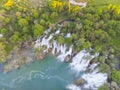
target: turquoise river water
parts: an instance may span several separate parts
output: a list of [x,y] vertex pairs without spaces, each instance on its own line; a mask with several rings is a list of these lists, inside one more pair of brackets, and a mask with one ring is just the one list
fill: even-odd
[[12,72],[5,74],[3,74],[1,70],[2,70],[2,65],[0,65],[0,90],[67,90],[66,87],[66,85],[73,83],[74,79],[77,78],[77,77],[74,71],[71,70],[69,64],[67,63],[62,62],[54,57],[50,55],[46,55],[48,56],[44,59],[45,60],[39,61],[34,62],[29,65],[25,65],[21,66],[21,68],[17,70],[13,70]]

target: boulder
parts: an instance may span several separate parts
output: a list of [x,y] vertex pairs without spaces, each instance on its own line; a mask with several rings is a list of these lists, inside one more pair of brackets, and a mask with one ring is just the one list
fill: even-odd
[[78,78],[80,79],[75,80],[75,85],[80,86],[85,84],[87,82],[82,78]]
[[113,59],[115,58],[115,55],[113,54],[111,54],[107,57],[112,60]]
[[5,74],[11,71],[12,70],[12,66],[7,64],[7,65],[4,66],[3,73],[5,73]]
[[52,48],[49,48],[48,51],[50,54],[52,52]]
[[119,90],[119,88],[116,82],[112,81],[111,83],[111,87],[115,89],[113,90]]
[[113,53],[111,54],[115,53],[115,50],[112,48],[110,48],[109,51],[109,53]]
[[90,62],[89,64],[92,65],[90,64],[94,64],[98,62],[96,58],[93,58]]
[[[98,62],[96,58],[93,58],[89,63],[88,68],[93,64],[94,64]],[[88,72],[90,69],[87,69]]]
[[113,81],[111,82],[111,86],[116,87],[117,87],[117,83]]
[[15,64],[14,67],[15,69],[19,69],[20,67],[20,65],[19,64]]
[[72,56],[74,56],[78,53],[75,49],[72,54],[74,55]]
[[39,54],[38,52],[36,56],[37,60],[41,60],[45,58],[45,54],[40,52]]
[[71,62],[72,61],[71,56],[72,55],[67,55],[65,58],[65,62]]

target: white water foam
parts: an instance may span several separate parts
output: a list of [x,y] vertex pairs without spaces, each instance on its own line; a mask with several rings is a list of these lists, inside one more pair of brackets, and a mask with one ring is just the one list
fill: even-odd
[[82,78],[86,81],[88,82],[85,84],[84,83],[84,88],[88,88],[87,89],[91,88],[93,90],[97,90],[98,88],[99,87],[103,85],[106,81],[107,77],[107,74],[99,73],[98,71],[98,74],[95,70],[91,73],[87,73],[85,74],[80,78]]
[[[85,83],[82,87],[82,88],[77,86],[73,84],[71,84],[67,85],[67,89],[74,90],[82,90],[83,88],[85,89],[89,89],[96,90],[106,82],[107,78],[107,74],[101,73],[100,73],[98,68],[95,67],[97,67],[99,63],[95,63],[90,65],[90,61],[94,58],[98,56],[98,54],[92,55],[85,50],[81,50],[83,51],[80,51],[77,55],[72,58],[72,63],[70,63],[71,70],[75,71],[77,74],[83,71],[85,72],[88,69],[90,69],[90,72],[86,73],[85,73],[80,77],[82,78],[88,83]],[[58,44],[56,40],[55,42],[55,40],[51,42],[52,37],[55,35],[60,33],[60,29],[58,29],[55,33],[51,34],[50,35],[47,39],[47,36],[44,36],[41,40],[41,42],[38,42],[39,44],[36,43],[38,47],[40,47],[44,45],[48,46],[47,47],[44,51],[44,52],[48,52],[48,49],[51,48],[52,48],[52,52],[51,53],[55,55],[58,54],[60,54],[56,57],[61,61],[64,61],[66,56],[71,55],[72,55],[72,45],[67,51],[67,48],[65,44],[61,45]]]
[[[35,42],[35,48],[39,48],[45,45],[47,47],[44,51],[44,52],[48,52],[48,49],[51,48],[52,48],[52,54],[55,55],[59,53],[58,57],[57,58],[62,61],[66,60],[65,59],[65,56],[66,58],[69,54],[71,57],[72,53],[72,45],[68,51],[67,48],[65,44],[61,45],[58,44],[57,41],[53,41],[51,42],[52,37],[53,39],[53,35],[56,35],[60,33],[60,27],[55,33],[49,34],[51,35],[47,38],[46,34],[41,40],[39,39],[38,38]],[[49,29],[48,28],[48,30],[49,30]],[[46,32],[46,31],[45,30],[45,32]],[[47,30],[47,32],[48,32],[48,31]],[[40,41],[41,41],[41,42],[40,43]]]
[[[98,56],[98,54],[94,55],[93,56],[89,54],[89,53],[84,50],[80,51],[74,58],[73,56],[73,61],[70,65],[71,69],[77,72],[78,73],[82,72],[80,71],[86,71],[88,69],[88,65],[90,70],[90,72],[86,73],[85,73],[80,77],[82,78],[88,83],[85,83],[82,87],[82,88],[77,86],[73,84],[68,85],[67,88],[73,90],[77,90],[76,88],[80,88],[78,90],[83,90],[83,88],[85,89],[89,89],[96,90],[106,82],[107,78],[107,74],[101,73],[100,73],[98,68],[95,69],[95,67],[100,63],[95,63],[91,65],[89,66],[89,65],[90,60]],[[91,57],[87,59],[86,57],[89,56]]]
[[67,38],[71,37],[71,33],[67,33],[65,37],[66,38]]
[[81,88],[73,84],[69,84],[71,85],[67,85],[66,88],[72,90],[81,90],[83,89],[79,89]]

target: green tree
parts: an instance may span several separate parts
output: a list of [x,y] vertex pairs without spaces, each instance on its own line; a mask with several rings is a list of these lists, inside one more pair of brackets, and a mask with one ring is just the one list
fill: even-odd
[[113,81],[118,82],[116,83],[120,83],[120,71],[117,71],[117,70],[113,68],[112,71],[112,77]]
[[107,34],[108,33],[101,29],[97,30],[95,30],[95,36],[99,41],[104,42],[109,41],[109,35]]
[[90,42],[88,41],[86,41],[83,46],[83,48],[88,49],[92,46]]
[[39,17],[39,13],[36,9],[32,9],[33,16],[34,18],[38,18]]
[[111,71],[109,65],[105,64],[106,63],[101,63],[99,67],[100,72],[105,73],[110,73]]
[[40,22],[40,24],[44,26],[46,23],[47,22],[43,19],[41,19]]
[[109,90],[109,88],[107,84],[104,84],[104,85],[98,88],[98,90]]
[[44,27],[43,26],[39,24],[35,24],[33,28],[35,38],[38,37],[43,34],[44,30]]
[[58,13],[56,12],[52,12],[50,16],[51,19],[56,19],[58,17]]
[[72,36],[68,38],[66,38],[66,44],[69,45],[72,43],[73,37]]
[[20,33],[16,31],[10,38],[10,42],[13,44],[17,44],[21,41],[20,34]]
[[7,33],[7,29],[5,28],[3,28],[0,30],[1,34],[6,34]]
[[65,38],[64,40],[63,36],[58,36],[58,43],[61,44],[65,43]]
[[28,26],[28,21],[24,18],[20,18],[18,21],[18,25],[22,27],[27,26]]

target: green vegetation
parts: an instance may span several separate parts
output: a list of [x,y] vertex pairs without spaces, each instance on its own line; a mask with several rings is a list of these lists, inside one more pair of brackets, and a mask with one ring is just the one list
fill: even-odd
[[114,69],[112,71],[112,77],[113,81],[118,82],[116,83],[120,83],[120,71],[118,71]]
[[99,90],[109,90],[109,88],[107,84],[105,84],[98,89]]
[[[0,62],[4,61],[6,54],[10,54],[8,53],[14,48],[22,47],[22,43],[27,42],[32,42],[36,39],[43,34],[44,31],[50,27],[52,27],[51,31],[48,35],[56,30],[57,26],[58,23],[62,21],[63,26],[62,26],[60,35],[53,37],[52,41],[53,40],[57,40],[59,44],[63,44],[64,43],[68,46],[73,45],[73,49],[77,51],[79,51],[83,49],[83,48],[89,51],[90,47],[94,49],[94,52],[99,52],[100,54],[98,60],[101,64],[100,65],[100,71],[102,72],[106,72],[110,71],[110,67],[113,68],[114,66],[115,61],[113,55],[120,52],[120,5],[119,7],[120,1],[118,0],[89,0],[88,6],[84,8],[78,7],[80,6],[75,6],[73,5],[69,6],[67,1],[59,0],[55,0],[47,1],[41,6],[33,6],[29,1],[25,0],[21,0],[18,2],[13,2],[12,0],[8,0],[5,4],[0,6],[0,33],[3,34],[3,37],[0,37],[0,52],[3,56],[0,57]],[[120,77],[119,79],[120,72],[116,70],[112,70],[112,79],[117,82],[119,83],[120,81]],[[109,51],[112,47],[115,52],[109,53]],[[69,37],[65,37],[69,32],[72,35]],[[105,58],[106,54],[112,55],[110,56],[112,57]],[[102,90],[107,87],[101,87],[104,88],[99,90]]]
[[118,0],[90,0],[93,2],[91,3],[90,4],[96,7],[104,8],[103,7],[105,6],[106,8],[106,5],[110,4],[119,5],[120,3],[120,1]]
[[3,60],[6,58],[5,45],[2,43],[0,43],[0,63],[5,61]]

